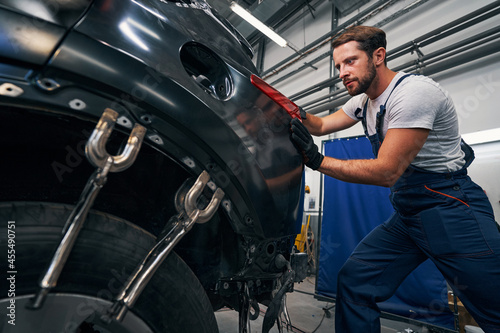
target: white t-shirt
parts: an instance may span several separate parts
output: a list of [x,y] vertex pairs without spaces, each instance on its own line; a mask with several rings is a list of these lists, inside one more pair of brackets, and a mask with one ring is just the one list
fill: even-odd
[[[411,75],[404,79],[391,94],[387,103],[382,131],[384,138],[388,129],[397,128],[422,128],[430,130],[428,137],[426,142],[411,164],[430,171],[441,172],[452,172],[461,169],[465,163],[464,154],[460,147],[461,137],[459,132],[458,119],[454,105],[448,93],[439,86],[436,82],[429,78],[421,75]],[[376,113],[380,110],[380,106],[384,104],[399,78],[407,73],[399,72],[394,78],[384,92],[374,100],[369,100],[367,108],[367,126],[369,135],[375,134]],[[358,108],[362,110],[368,97],[363,93],[350,99],[342,108],[346,114],[354,120],[360,120],[355,117],[355,112]],[[362,112],[358,115],[362,117]]]

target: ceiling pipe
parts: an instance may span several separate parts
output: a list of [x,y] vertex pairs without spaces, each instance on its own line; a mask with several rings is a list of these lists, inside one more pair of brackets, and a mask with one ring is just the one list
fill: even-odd
[[[292,18],[291,16],[289,20],[282,22],[281,21],[277,27],[281,31],[285,31],[294,25],[298,21],[304,18],[305,16],[310,15],[315,19],[315,18],[312,14],[311,10],[306,11],[302,10],[302,11]],[[310,6],[315,10],[322,2],[327,1],[325,0],[318,0],[315,2],[311,2],[311,0],[302,0],[305,1],[309,1]]]
[[286,64],[291,60],[295,59],[297,60],[302,58],[308,55],[307,51],[314,48],[317,45],[334,36],[347,27],[357,22],[361,17],[365,16],[371,12],[375,9],[383,5],[387,5],[387,0],[379,0],[374,4],[370,6],[366,9],[354,17],[342,24],[337,29],[333,30],[322,36],[298,51],[301,54],[298,58],[296,54],[291,55],[275,65],[264,71],[261,75],[265,78],[265,75],[271,73],[280,67]]
[[[470,45],[466,48],[459,50],[460,54],[450,57],[442,57],[432,62],[434,65],[426,65],[422,67],[414,62],[408,63],[402,66],[399,70],[406,69],[406,72],[411,73],[419,72],[428,76],[434,75],[447,70],[482,58],[496,53],[500,52],[499,42],[500,38],[500,35],[487,39],[488,44],[483,40],[472,43],[473,47],[481,45],[482,47],[470,49]],[[324,104],[317,105],[313,108],[305,110],[309,113],[315,114],[341,106],[351,98],[351,96],[341,96],[332,101],[325,101]],[[445,52],[436,52],[436,56],[440,55]],[[474,36],[469,39],[472,41]]]
[[330,56],[331,52],[329,51],[325,53],[324,53],[316,58],[310,61],[311,62],[304,63],[304,65],[293,71],[285,75],[270,83],[271,87],[278,83],[283,81],[290,77],[291,77],[308,68],[309,68],[316,63]]
[[330,99],[328,98],[334,97],[342,93],[344,93],[347,91],[343,89],[339,89],[332,92],[327,95],[320,97],[314,100],[309,101],[306,103],[301,104],[301,107],[306,108],[310,107],[314,107],[321,102],[325,103],[325,99]]
[[500,52],[499,41],[495,41],[484,46],[480,48],[477,48],[453,57],[447,58],[446,61],[443,61],[431,66],[423,68],[422,71],[423,74],[430,76],[455,67],[468,63],[487,56]]
[[340,78],[337,76],[330,78],[320,82],[295,94],[289,96],[290,99],[294,101],[300,99],[318,91],[319,91],[327,87],[329,87],[341,82]]
[[[331,49],[327,52],[322,54],[316,58],[311,61],[306,63],[299,68],[293,71],[282,76],[269,84],[273,85],[272,86],[285,80],[289,78],[310,67],[316,63],[322,60],[331,55]],[[388,23],[409,12],[415,9],[428,1],[429,0],[417,0],[412,4],[397,12],[373,26],[377,27],[381,27]]]
[[468,49],[471,49],[489,42],[496,39],[500,38],[498,34],[500,31],[500,26],[488,30],[484,32],[468,38],[460,42],[456,43],[444,48],[429,54],[422,56],[418,59],[393,68],[393,71],[400,71],[417,65],[422,67],[422,64],[426,67],[432,64],[440,61],[445,60],[451,56],[446,54],[453,51],[455,54],[464,52]]
[[[394,71],[402,71],[414,73],[415,72],[427,75],[432,75],[468,62],[499,52],[498,41],[500,38],[500,27],[495,27],[437,51],[424,56],[415,61],[408,62],[400,66],[393,68]],[[334,92],[301,105],[310,113],[316,113],[324,111],[334,107],[341,106],[349,96],[342,96],[347,94],[347,90],[338,90]],[[338,95],[342,95],[333,101],[326,101],[324,100]],[[456,54],[460,54],[454,57],[450,57],[448,53],[453,51]],[[466,52],[465,55],[460,53]],[[483,46],[480,48],[476,47]]]
[[[304,0],[295,0],[287,3],[280,9],[265,21],[264,23],[270,27],[277,32],[278,28],[284,24],[288,20],[295,15],[305,7],[308,5]],[[255,45],[261,40],[263,36],[257,31],[253,31],[246,39],[251,45]],[[315,7],[325,0],[318,0],[314,5]],[[311,14],[308,10],[305,14]],[[284,31],[287,29],[285,28],[279,30]]]
[[307,109],[307,113],[313,114],[317,114],[327,110],[334,109],[343,105],[352,97],[348,95],[343,97],[342,97],[321,106],[308,110]]
[[[454,24],[459,24],[460,29],[450,29],[451,23],[447,24],[428,33],[387,53],[392,55],[388,61],[401,56],[409,52],[415,51],[415,48],[421,46],[415,43],[417,40],[422,42],[429,40],[435,42],[450,35],[452,33],[456,33],[482,21],[475,19],[469,22],[472,13],[476,16],[486,13],[485,15],[481,16],[482,19],[486,19],[496,15],[500,9],[487,13],[496,7],[500,6],[500,0],[498,0],[494,3],[483,7],[452,22]],[[323,81],[290,96],[291,100],[295,101],[310,95],[327,87],[340,83],[341,81],[337,76]],[[467,41],[472,40],[475,38],[482,38],[488,34],[496,31],[496,27],[485,32],[479,34],[474,37],[467,39]],[[395,71],[402,70],[415,64],[415,61],[394,68]],[[437,51],[432,54],[433,57],[437,56],[439,52],[444,53],[441,51]],[[429,54],[423,59],[429,60]],[[325,95],[322,99],[330,97],[329,95]],[[459,43],[453,44],[457,48]],[[425,42],[425,46],[431,43]],[[407,47],[411,44],[411,48]],[[449,52],[448,47],[446,52]]]
[[[398,53],[406,54],[409,51],[413,50],[416,44],[421,43],[422,47],[464,29],[461,24],[472,19],[474,19],[465,27],[469,27],[499,13],[494,10],[495,14],[490,13],[486,14],[487,12],[500,6],[500,0],[498,0],[477,10],[461,17],[445,25],[419,37],[412,41],[406,43],[388,52],[387,57],[388,62],[389,61],[402,55]],[[483,14],[488,15],[483,17],[479,18]],[[458,26],[461,29],[457,30]]]

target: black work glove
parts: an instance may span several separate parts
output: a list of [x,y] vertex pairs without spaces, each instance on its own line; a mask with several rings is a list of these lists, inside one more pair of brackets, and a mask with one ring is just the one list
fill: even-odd
[[307,119],[307,114],[303,108],[299,106],[299,110],[300,116],[302,120]]
[[319,153],[317,145],[315,144],[311,135],[306,127],[302,123],[299,119],[296,118],[291,120],[291,127],[292,133],[291,135],[292,141],[299,152],[304,156],[304,162],[310,169],[317,170],[320,166],[324,158],[324,156],[320,153]]

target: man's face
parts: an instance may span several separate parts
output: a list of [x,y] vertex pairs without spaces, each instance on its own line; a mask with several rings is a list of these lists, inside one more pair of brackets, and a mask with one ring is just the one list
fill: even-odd
[[256,138],[261,127],[259,120],[259,117],[256,116],[246,112],[243,112],[236,116],[237,121],[241,124],[241,125],[247,134],[249,134],[251,137]]
[[358,48],[358,42],[354,41],[350,41],[335,48],[333,52],[333,57],[336,67],[339,71],[339,76],[342,80],[344,85],[351,96],[354,96],[366,92],[370,87],[377,74],[375,66],[371,58],[363,51]]

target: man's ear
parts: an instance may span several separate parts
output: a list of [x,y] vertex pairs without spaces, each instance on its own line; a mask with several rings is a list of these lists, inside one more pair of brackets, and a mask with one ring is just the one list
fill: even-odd
[[376,66],[383,65],[385,62],[386,52],[385,48],[381,47],[378,48],[378,49],[373,52],[373,59],[375,63]]

